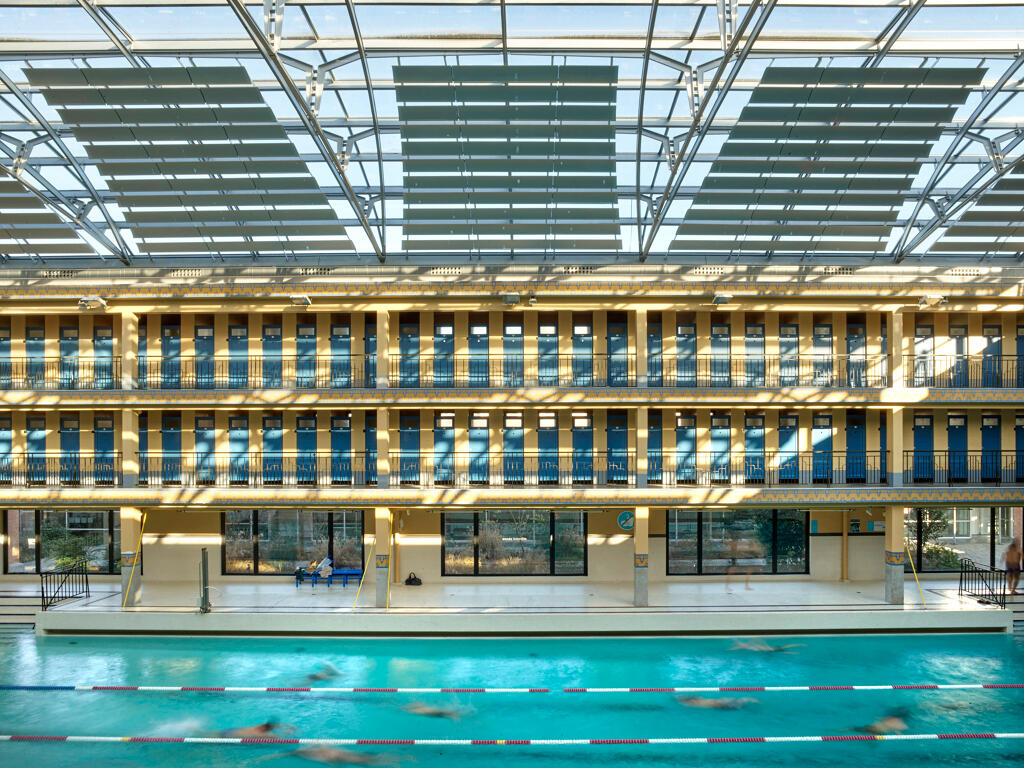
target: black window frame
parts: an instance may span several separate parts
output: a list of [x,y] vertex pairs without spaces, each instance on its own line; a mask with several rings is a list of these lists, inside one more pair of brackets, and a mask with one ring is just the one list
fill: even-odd
[[[27,574],[38,575],[41,571],[42,549],[41,542],[42,538],[41,531],[43,512],[74,512],[83,513],[102,512],[107,513],[107,570],[88,571],[93,575],[119,575],[121,571],[120,567],[121,551],[115,552],[114,543],[114,515],[120,515],[120,509],[70,509],[66,508],[44,509],[30,509],[34,514],[34,535],[36,540],[34,566],[33,571],[17,571],[12,573],[9,569],[9,557],[10,535],[8,520],[9,512],[24,509],[15,505],[11,505],[2,509],[3,515],[3,521],[2,528],[4,540],[3,551],[3,574],[8,575],[23,575]],[[121,541],[121,550],[124,550],[125,541]]]
[[[446,518],[449,513],[441,512],[441,531],[440,564],[442,577],[459,578],[545,578],[556,577],[577,578],[589,576],[589,548],[588,543],[589,513],[581,510],[528,510],[548,513],[549,525],[549,573],[480,573],[479,541],[480,513],[490,511],[510,511],[500,510],[462,510],[454,514],[473,514],[473,573],[447,573],[446,568]],[[555,547],[555,515],[566,513],[580,514],[582,519],[583,553],[583,568],[581,573],[555,573],[556,552]]]
[[953,510],[959,508],[970,508],[976,506],[989,509],[989,539],[988,544],[989,562],[994,567],[998,568],[997,559],[999,555],[996,544],[997,534],[997,528],[996,523],[999,509],[1010,509],[1010,506],[979,504],[975,505],[968,501],[966,504],[949,506],[911,506],[914,516],[914,529],[913,533],[915,546],[910,553],[912,560],[913,570],[909,561],[905,561],[904,566],[905,573],[912,573],[914,568],[919,573],[953,574],[958,573],[958,569],[923,568],[924,543],[923,538],[924,519],[921,511],[933,509]]

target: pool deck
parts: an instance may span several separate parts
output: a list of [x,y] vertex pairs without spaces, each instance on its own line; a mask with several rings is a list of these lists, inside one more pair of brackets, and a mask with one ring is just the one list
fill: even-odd
[[903,607],[881,603],[882,583],[782,581],[753,583],[749,590],[735,583],[729,591],[721,581],[651,585],[649,608],[633,608],[631,583],[549,584],[436,584],[417,587],[393,586],[389,610],[371,608],[372,592],[364,589],[355,607],[356,588],[295,587],[281,582],[220,584],[211,591],[212,613],[201,615],[196,609],[196,586],[188,583],[146,584],[143,593],[144,606],[122,611],[116,584],[97,584],[90,597],[35,614],[37,633],[307,635],[373,635],[758,634],[887,632],[1010,631],[1013,626],[1013,612],[958,599],[955,581],[924,581],[926,608],[913,582],[907,582]]

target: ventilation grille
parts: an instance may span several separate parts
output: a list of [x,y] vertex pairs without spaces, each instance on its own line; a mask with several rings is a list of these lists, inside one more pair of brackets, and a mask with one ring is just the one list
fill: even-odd
[[957,267],[949,270],[948,273],[951,276],[960,276],[973,277],[982,275],[984,271],[982,268],[974,267]]
[[304,276],[325,276],[330,275],[332,271],[330,267],[302,267],[297,269],[298,274]]
[[690,274],[708,276],[720,276],[730,272],[729,268],[722,266],[702,265],[704,266],[697,266],[691,270]]
[[441,266],[430,268],[429,273],[430,275],[441,276],[456,276],[462,274],[462,268],[457,266]]
[[850,276],[854,274],[854,268],[847,266],[826,266],[815,269],[815,271],[826,275],[839,275]]
[[209,271],[196,268],[183,268],[181,269],[174,269],[169,274],[169,278],[197,278],[204,277]]
[[67,269],[54,269],[50,270],[43,270],[41,275],[45,278],[71,278],[75,276],[75,271]]

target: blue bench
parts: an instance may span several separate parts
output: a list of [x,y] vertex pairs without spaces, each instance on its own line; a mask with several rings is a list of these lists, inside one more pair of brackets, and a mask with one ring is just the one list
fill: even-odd
[[[326,579],[329,587],[335,578],[340,578],[342,581],[343,588],[347,587],[348,579],[355,579],[357,583],[360,583],[363,576],[363,569],[349,568],[337,569],[332,570],[331,575]],[[317,575],[313,578],[319,578]]]

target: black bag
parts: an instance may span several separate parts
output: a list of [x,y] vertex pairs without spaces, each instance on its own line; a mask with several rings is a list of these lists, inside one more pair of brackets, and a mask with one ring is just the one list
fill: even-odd
[[414,572],[410,572],[404,583],[407,585],[416,586],[422,585],[422,581]]

